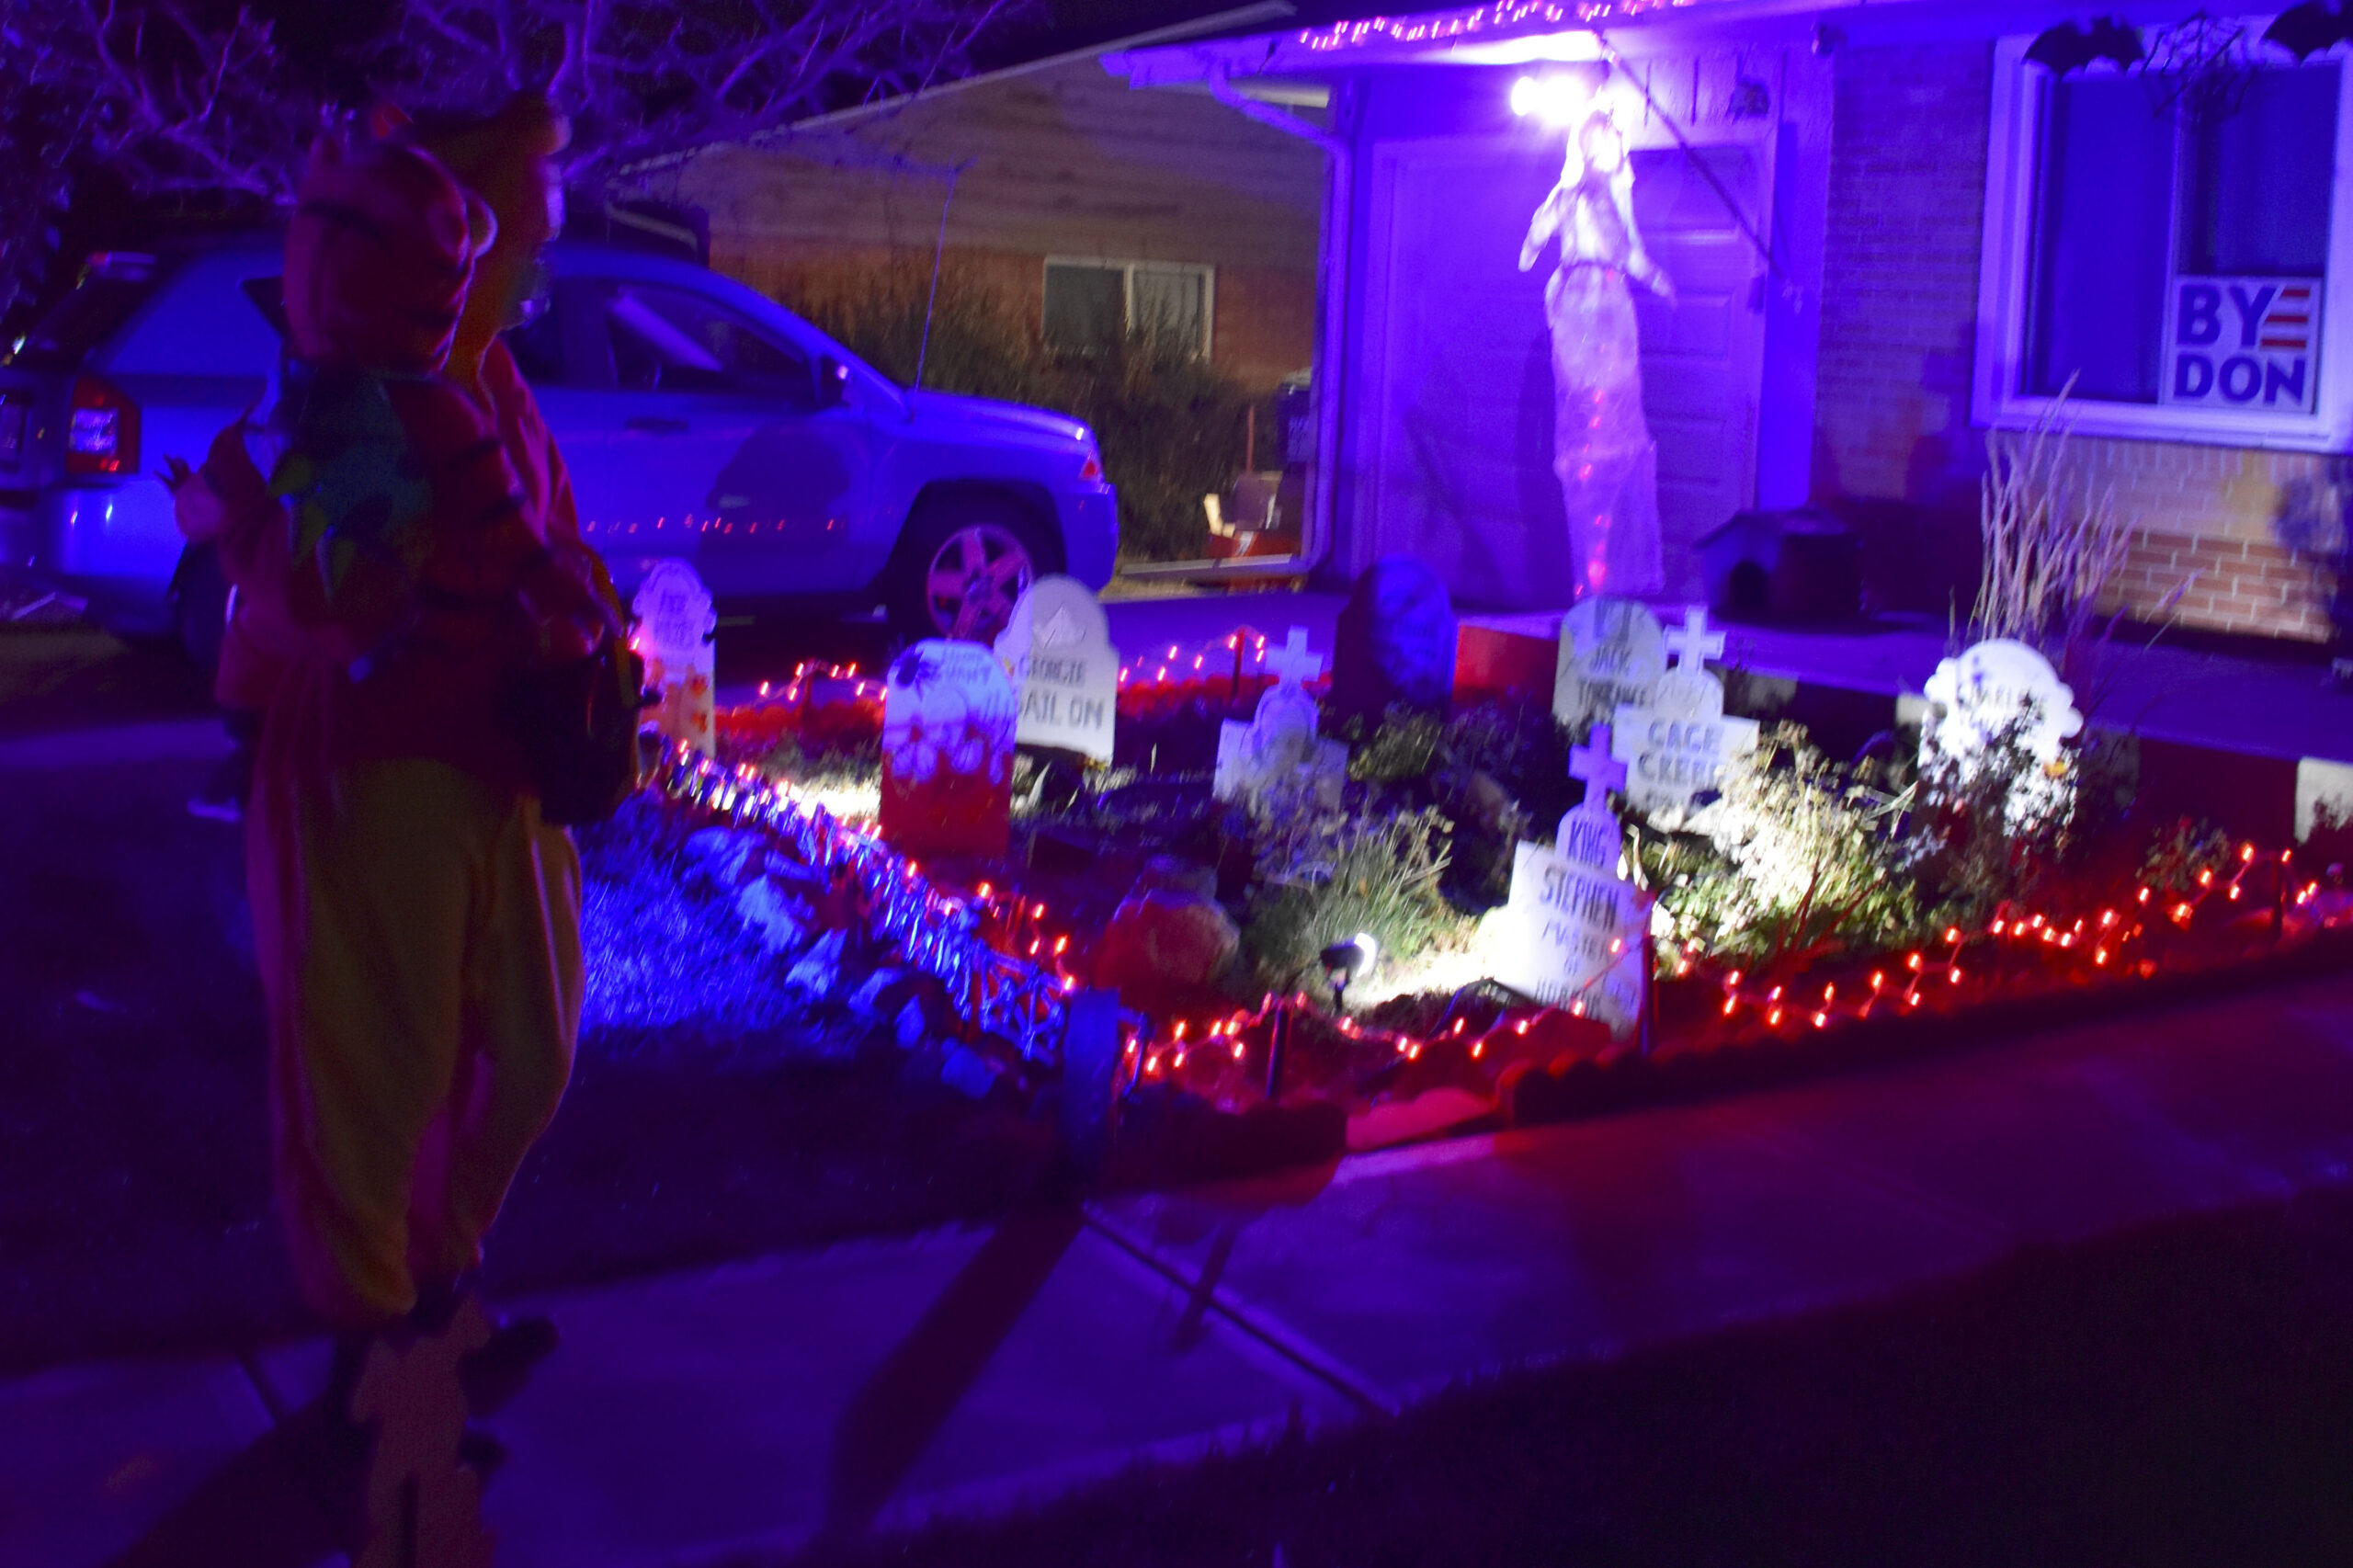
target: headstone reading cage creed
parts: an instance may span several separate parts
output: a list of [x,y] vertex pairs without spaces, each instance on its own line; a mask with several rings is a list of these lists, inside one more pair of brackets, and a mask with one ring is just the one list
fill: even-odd
[[1022,595],[995,648],[1012,680],[1019,700],[1017,744],[1072,750],[1106,764],[1112,759],[1117,705],[1118,652],[1108,640],[1107,617],[1094,596],[1081,582],[1063,574],[1040,578]]
[[1500,915],[1495,980],[1547,1005],[1577,1008],[1624,1036],[1638,1028],[1643,1005],[1648,904],[1622,873],[1623,832],[1607,792],[1625,779],[1625,768],[1610,758],[1610,726],[1595,725],[1590,745],[1572,752],[1571,772],[1588,785],[1586,801],[1562,817],[1552,848],[1522,841],[1517,847],[1509,897]]
[[1699,796],[1720,790],[1724,767],[1755,752],[1761,729],[1755,721],[1724,715],[1722,684],[1699,662],[1723,651],[1724,635],[1709,631],[1704,608],[1690,607],[1683,627],[1666,633],[1665,641],[1677,662],[1661,676],[1648,703],[1620,705],[1611,743],[1614,756],[1628,766],[1627,799],[1633,807],[1657,819],[1678,823],[1692,813]]
[[1620,705],[1646,703],[1667,664],[1661,623],[1647,607],[1631,600],[1598,597],[1580,601],[1563,619],[1557,656],[1553,711],[1563,722],[1577,728],[1592,719],[1610,719]]
[[658,562],[642,581],[632,599],[632,612],[642,628],[641,653],[647,665],[646,683],[661,694],[652,722],[667,740],[685,741],[707,756],[715,754],[715,657],[712,640],[717,621],[711,598],[690,564],[674,558]]

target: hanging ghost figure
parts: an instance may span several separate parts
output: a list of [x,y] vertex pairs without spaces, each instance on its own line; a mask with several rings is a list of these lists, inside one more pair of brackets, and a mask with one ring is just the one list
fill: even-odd
[[1632,172],[1625,141],[1604,106],[1597,103],[1570,131],[1564,165],[1559,182],[1534,213],[1518,263],[1522,272],[1531,269],[1556,239],[1560,262],[1545,290],[1556,399],[1555,471],[1562,483],[1580,599],[1597,595],[1632,596],[1661,591],[1664,585],[1656,483],[1656,450],[1643,411],[1638,332],[1629,288],[1630,279],[1672,303],[1674,287],[1645,253],[1631,208]]

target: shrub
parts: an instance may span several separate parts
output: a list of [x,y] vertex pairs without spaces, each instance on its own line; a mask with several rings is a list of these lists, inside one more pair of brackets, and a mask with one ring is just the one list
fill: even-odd
[[1658,890],[1661,938],[1679,943],[1696,939],[1712,954],[1748,965],[1799,960],[1835,951],[1884,949],[1907,944],[1930,925],[1917,888],[1913,849],[1901,833],[1905,798],[1881,792],[1870,770],[1855,772],[1829,764],[1793,724],[1769,730],[1751,766],[1727,769],[1705,834],[1637,834],[1638,854],[1644,880]]
[[1316,963],[1324,949],[1362,932],[1375,937],[1385,960],[1406,960],[1442,940],[1464,940],[1470,925],[1451,910],[1439,890],[1449,861],[1446,840],[1451,825],[1435,808],[1358,815],[1315,810],[1302,799],[1268,812],[1258,833],[1260,881],[1252,897],[1243,938],[1266,986],[1286,991],[1320,977]]

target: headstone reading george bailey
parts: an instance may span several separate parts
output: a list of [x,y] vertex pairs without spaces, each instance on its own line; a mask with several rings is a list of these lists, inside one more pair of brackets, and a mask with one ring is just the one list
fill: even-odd
[[1249,724],[1228,722],[1222,724],[1212,795],[1218,800],[1256,809],[1267,794],[1289,789],[1307,790],[1324,805],[1337,806],[1347,770],[1347,748],[1342,744],[1318,738],[1319,710],[1304,685],[1320,672],[1322,660],[1307,650],[1304,628],[1291,627],[1285,644],[1267,653],[1264,662],[1279,680],[1262,695]]
[[1451,708],[1458,631],[1445,582],[1429,565],[1411,556],[1391,556],[1376,562],[1359,576],[1337,619],[1329,703],[1336,719],[1363,716],[1377,724],[1392,704],[1401,704],[1444,718]]
[[1002,855],[1007,847],[1017,704],[1011,681],[991,651],[975,643],[926,639],[904,652],[889,669],[885,692],[881,828],[884,839],[904,853]]
[[632,611],[642,627],[647,685],[661,693],[653,722],[666,739],[686,741],[707,756],[715,753],[715,658],[712,642],[716,622],[711,598],[690,564],[670,558],[654,564],[632,598]]
[[1640,1024],[1648,904],[1622,874],[1623,832],[1607,794],[1625,785],[1628,770],[1609,756],[1610,726],[1595,725],[1590,745],[1572,751],[1571,772],[1587,784],[1586,801],[1563,817],[1552,849],[1523,841],[1518,846],[1508,901],[1501,914],[1496,980],[1547,1005],[1575,1008],[1608,1024],[1622,1038]]
[[1120,657],[1108,640],[1107,619],[1094,595],[1074,577],[1052,575],[1040,579],[1019,597],[995,653],[1012,679],[1019,699],[1017,743],[1075,751],[1104,764],[1112,760]]
[[1698,795],[1719,790],[1724,766],[1756,750],[1760,727],[1756,721],[1724,716],[1722,681],[1705,668],[1704,660],[1723,652],[1724,636],[1708,630],[1704,608],[1694,606],[1688,609],[1685,627],[1667,632],[1665,640],[1677,662],[1660,677],[1647,704],[1621,704],[1616,713],[1612,755],[1628,765],[1627,800],[1638,810],[1673,824],[1689,816]]
[[1667,664],[1661,623],[1648,608],[1635,601],[1600,597],[1581,600],[1563,617],[1552,707],[1556,717],[1575,728],[1592,720],[1609,720],[1620,705],[1647,703]]

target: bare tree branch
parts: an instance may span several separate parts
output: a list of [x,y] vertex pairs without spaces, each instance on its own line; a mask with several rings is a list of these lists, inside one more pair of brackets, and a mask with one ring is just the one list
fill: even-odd
[[[544,88],[574,125],[566,179],[592,192],[612,189],[649,160],[775,131],[822,110],[916,90],[963,70],[974,41],[1038,0],[404,0],[389,28],[347,61],[385,96],[413,110],[471,112],[492,110],[519,87]],[[38,278],[77,168],[108,166],[140,197],[240,198],[261,204],[289,202],[311,141],[356,108],[289,57],[253,0],[0,0],[0,309],[15,301]]]
[[410,0],[402,20],[370,58],[376,79],[399,102],[428,110],[487,109],[514,85],[543,88],[572,118],[575,132],[566,175],[573,184],[593,190],[611,187],[647,159],[770,132],[825,108],[918,89],[961,70],[977,38],[1029,7],[1030,0]]

